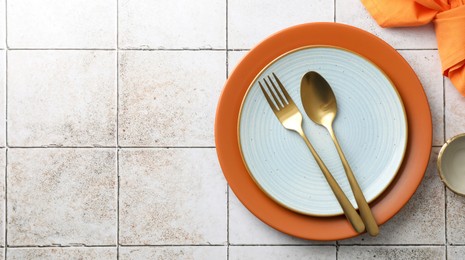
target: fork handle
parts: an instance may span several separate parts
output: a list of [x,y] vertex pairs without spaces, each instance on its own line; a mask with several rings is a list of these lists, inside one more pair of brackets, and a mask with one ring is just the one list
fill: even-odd
[[365,231],[365,226],[360,216],[348,199],[337,182],[329,171],[326,166],[317,153],[306,136],[302,129],[298,129],[300,130],[296,130],[303,139],[310,150],[313,156],[321,170],[336,198],[342,208],[344,213],[354,229],[356,231],[359,233]]

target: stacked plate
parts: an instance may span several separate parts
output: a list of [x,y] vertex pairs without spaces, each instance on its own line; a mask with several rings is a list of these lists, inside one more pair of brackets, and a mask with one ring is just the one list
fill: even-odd
[[[429,159],[432,132],[430,111],[425,94],[417,77],[407,63],[394,49],[378,38],[364,31],[349,26],[331,23],[312,23],[289,28],[270,37],[250,51],[229,77],[219,102],[215,126],[216,143],[219,160],[225,176],[236,195],[249,210],[267,224],[290,235],[312,240],[334,240],[347,238],[357,235],[346,220],[340,207],[304,142],[296,133],[286,130],[275,117],[259,88],[257,81],[273,72],[278,76],[298,107],[303,112],[300,94],[300,80],[307,71],[316,71],[326,78],[335,93],[338,104],[338,114],[334,123],[336,134],[351,166],[379,224],[384,223],[396,214],[414,193],[422,178]],[[352,203],[356,207],[355,201],[339,158],[331,139],[324,128],[315,124],[304,114],[303,128],[312,143]]]

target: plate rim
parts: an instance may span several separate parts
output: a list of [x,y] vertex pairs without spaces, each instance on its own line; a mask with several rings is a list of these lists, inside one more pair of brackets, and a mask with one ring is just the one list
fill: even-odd
[[[312,217],[299,214],[284,208],[275,203],[260,191],[249,177],[242,162],[238,150],[236,126],[238,111],[243,95],[240,84],[245,84],[244,80],[255,76],[250,73],[257,66],[264,66],[275,57],[290,49],[307,44],[322,43],[340,45],[356,51],[368,57],[388,74],[395,83],[402,83],[403,87],[399,87],[401,96],[408,99],[403,101],[406,108],[409,130],[409,140],[407,146],[406,156],[400,170],[402,174],[397,174],[393,184],[388,187],[389,191],[384,193],[373,202],[372,211],[379,225],[383,224],[397,214],[410,199],[415,192],[422,180],[429,161],[432,148],[432,121],[430,109],[425,92],[417,76],[406,60],[391,46],[376,36],[361,29],[345,24],[330,22],[318,22],[296,25],[285,29],[270,36],[250,50],[248,54],[241,59],[239,65],[234,68],[226,81],[218,101],[214,126],[216,150],[220,166],[229,185],[241,203],[257,218],[271,227],[284,233],[304,239],[327,241],[350,238],[359,235],[342,216],[323,218]],[[319,37],[309,37],[315,34]]]
[[[394,172],[384,187],[378,191],[376,195],[371,199],[366,201],[370,203],[375,200],[391,185],[397,174],[401,166],[405,156],[408,142],[408,125],[407,116],[402,98],[397,89],[394,83],[388,75],[381,68],[366,57],[354,51],[339,46],[320,44],[316,44],[314,45],[308,45],[299,47],[288,51],[278,56],[260,70],[252,81],[248,86],[240,105],[237,122],[237,134],[239,150],[242,161],[248,173],[252,179],[259,188],[263,192],[274,201],[283,207],[300,214],[317,217],[330,217],[344,215],[343,211],[331,214],[318,214],[302,211],[291,207],[280,201],[263,188],[259,181],[254,176],[245,158],[242,147],[240,131],[243,108],[245,101],[257,79],[271,66],[279,60],[289,55],[302,50],[318,48],[329,48],[348,52],[359,57],[371,65],[384,75],[384,76],[389,82],[391,87],[394,91],[402,109],[403,120],[402,121],[405,127],[405,131],[403,131],[402,135],[404,139],[400,160],[396,166]],[[356,203],[353,208],[358,209],[358,205]]]

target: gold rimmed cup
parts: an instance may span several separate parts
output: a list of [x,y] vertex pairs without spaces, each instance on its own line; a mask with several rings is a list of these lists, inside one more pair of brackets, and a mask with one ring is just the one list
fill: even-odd
[[465,196],[465,133],[454,136],[448,140],[442,147],[439,153],[438,157],[437,166],[439,175],[444,184],[452,191],[458,195]]

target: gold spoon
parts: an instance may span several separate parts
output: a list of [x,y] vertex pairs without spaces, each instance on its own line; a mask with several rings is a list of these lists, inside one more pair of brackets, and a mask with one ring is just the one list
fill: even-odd
[[332,125],[337,113],[337,106],[335,96],[329,84],[321,75],[313,71],[309,71],[303,77],[301,83],[301,97],[303,106],[306,113],[312,121],[323,126],[328,130],[340,157],[356,201],[359,208],[361,217],[365,224],[368,233],[372,236],[376,236],[379,232],[379,228],[367,202],[345,157],[334,132]]

